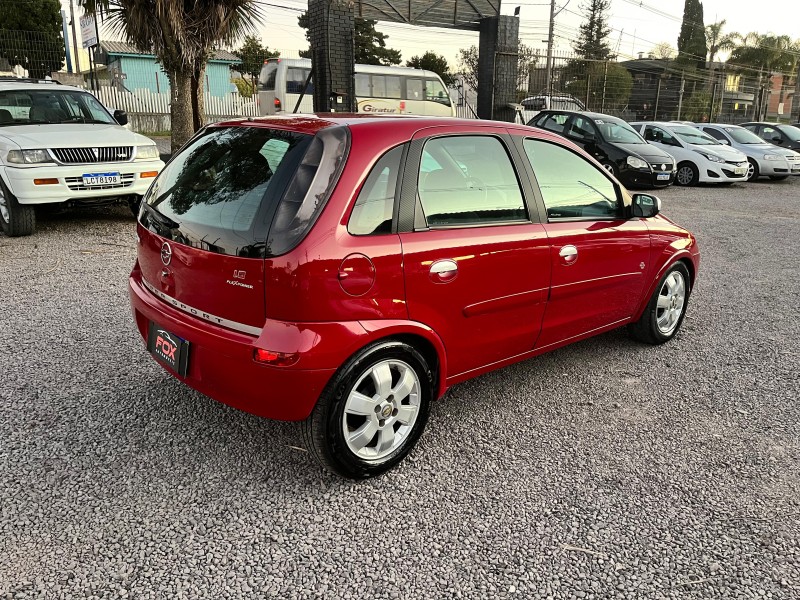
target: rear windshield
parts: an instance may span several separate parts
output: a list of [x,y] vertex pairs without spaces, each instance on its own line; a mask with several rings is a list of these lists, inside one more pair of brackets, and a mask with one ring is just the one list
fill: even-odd
[[263,65],[259,77],[259,88],[263,91],[274,91],[275,89],[276,79],[278,68],[277,62],[268,62]]
[[210,128],[189,143],[165,168],[148,191],[141,217],[142,224],[161,236],[194,247],[223,254],[250,257],[264,257],[267,230],[274,208],[314,137],[298,133],[257,127],[232,127],[228,128]]

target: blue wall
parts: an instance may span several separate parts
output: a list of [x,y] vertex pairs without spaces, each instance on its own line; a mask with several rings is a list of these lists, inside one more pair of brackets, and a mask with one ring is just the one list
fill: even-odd
[[[142,55],[123,55],[115,54],[108,52],[108,69],[117,68],[127,76],[122,82],[125,88],[133,92],[139,89],[147,89],[154,93],[169,93],[169,84],[167,76],[160,66],[153,57]],[[203,86],[211,96],[223,97],[236,90],[235,85],[231,83],[230,62],[213,60],[208,63],[206,70],[206,81]]]

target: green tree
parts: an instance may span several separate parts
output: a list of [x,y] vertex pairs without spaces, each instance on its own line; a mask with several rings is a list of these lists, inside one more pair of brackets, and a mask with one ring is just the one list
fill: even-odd
[[679,118],[676,112],[675,115],[679,119],[697,122],[708,122],[712,121],[712,115],[710,113],[711,94],[705,90],[697,89],[690,95],[688,99],[683,102],[682,109]]
[[708,55],[708,60],[710,65],[711,73],[708,84],[708,89],[712,89],[715,79],[715,75],[716,69],[715,60],[719,52],[733,49],[739,41],[740,37],[737,33],[723,33],[722,31],[726,23],[725,19],[706,26],[706,39]]
[[607,13],[610,7],[610,0],[590,0],[588,5],[583,6],[585,20],[580,26],[578,40],[574,43],[573,47],[577,54],[583,58],[597,60],[607,60],[611,55],[611,50],[607,40],[611,30],[608,24]]
[[[376,20],[355,18],[354,29],[354,48],[355,62],[359,64],[382,65],[397,65],[401,63],[401,51],[385,47],[388,36],[375,29]],[[310,44],[309,22],[308,13],[304,12],[298,18],[298,25],[306,31],[306,38]],[[310,50],[300,51],[300,57],[311,58]]]
[[706,34],[703,17],[703,7],[700,0],[685,0],[684,14],[678,41],[678,63],[699,68],[704,68],[707,51]]
[[178,151],[203,124],[205,119],[203,84],[207,62],[215,47],[233,44],[245,34],[255,30],[255,26],[261,22],[261,13],[256,0],[205,0],[201,2],[190,2],[183,0],[79,0],[90,12],[100,7],[106,15],[106,24],[114,34],[120,35],[143,52],[152,52],[168,76],[171,96],[170,110],[171,114],[172,151]]
[[[479,54],[477,46],[474,45],[465,49],[458,49],[459,56],[458,63],[459,73],[467,85],[474,90],[477,90],[479,85]],[[531,69],[536,65],[538,58],[537,53],[530,47],[520,42],[518,48],[518,63],[517,80],[516,84],[517,90],[522,92],[522,95],[527,93],[529,77]]]
[[587,104],[587,108],[594,110],[609,112],[622,109],[627,105],[633,85],[633,79],[629,71],[616,62],[610,61],[582,61],[576,60],[570,62],[564,69],[564,87],[565,91]]
[[59,0],[27,0],[22,6],[15,2],[0,2],[0,58],[5,58],[12,66],[19,65],[28,70],[30,77],[42,78],[62,68],[65,55],[65,48],[62,36],[62,22],[60,12],[61,6]]
[[439,75],[446,86],[451,86],[455,81],[453,74],[449,71],[449,66],[446,59],[442,56],[438,55],[431,51],[427,51],[421,56],[415,56],[406,62],[406,66],[435,72]]
[[244,37],[242,45],[234,51],[241,61],[238,65],[243,75],[248,75],[250,79],[250,83],[252,90],[248,97],[256,92],[256,83],[262,67],[265,61],[270,58],[280,57],[280,52],[269,50],[267,46],[262,46],[258,38],[252,35],[248,35]]

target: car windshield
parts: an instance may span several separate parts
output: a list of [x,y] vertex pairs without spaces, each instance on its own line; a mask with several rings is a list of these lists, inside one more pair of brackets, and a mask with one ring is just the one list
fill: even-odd
[[115,120],[94,96],[85,92],[61,90],[57,84],[53,84],[51,89],[21,89],[0,91],[0,127],[18,125],[43,124],[88,123],[116,124]]
[[723,129],[735,142],[743,144],[765,144],[764,140],[753,133],[743,128],[737,127],[727,127]]
[[792,141],[800,141],[800,128],[794,126],[788,125],[783,125],[778,129]]
[[719,145],[719,142],[710,136],[691,126],[673,126],[669,128],[680,138],[687,143],[697,145]]
[[623,121],[614,120],[599,118],[601,119],[595,119],[595,123],[599,129],[603,138],[608,142],[612,142],[632,144],[646,144],[647,142],[629,125]]

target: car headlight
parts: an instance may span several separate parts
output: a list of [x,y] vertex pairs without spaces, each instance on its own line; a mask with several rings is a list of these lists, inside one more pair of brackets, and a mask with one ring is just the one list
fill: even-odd
[[27,164],[50,163],[54,162],[47,150],[39,149],[41,150],[13,150],[9,151],[6,157],[7,162],[15,164]]
[[725,163],[726,161],[724,159],[719,157],[715,155],[702,152],[697,152],[709,160],[713,162],[721,163]]
[[628,156],[626,160],[627,164],[633,168],[642,169],[649,168],[648,163],[644,160],[638,157],[634,156]]
[[765,159],[763,160],[771,161],[780,160],[781,158],[780,156],[772,154],[765,154],[763,158]]
[[137,146],[136,155],[136,160],[151,160],[159,158],[159,153],[158,149],[156,145],[143,145],[141,146]]

